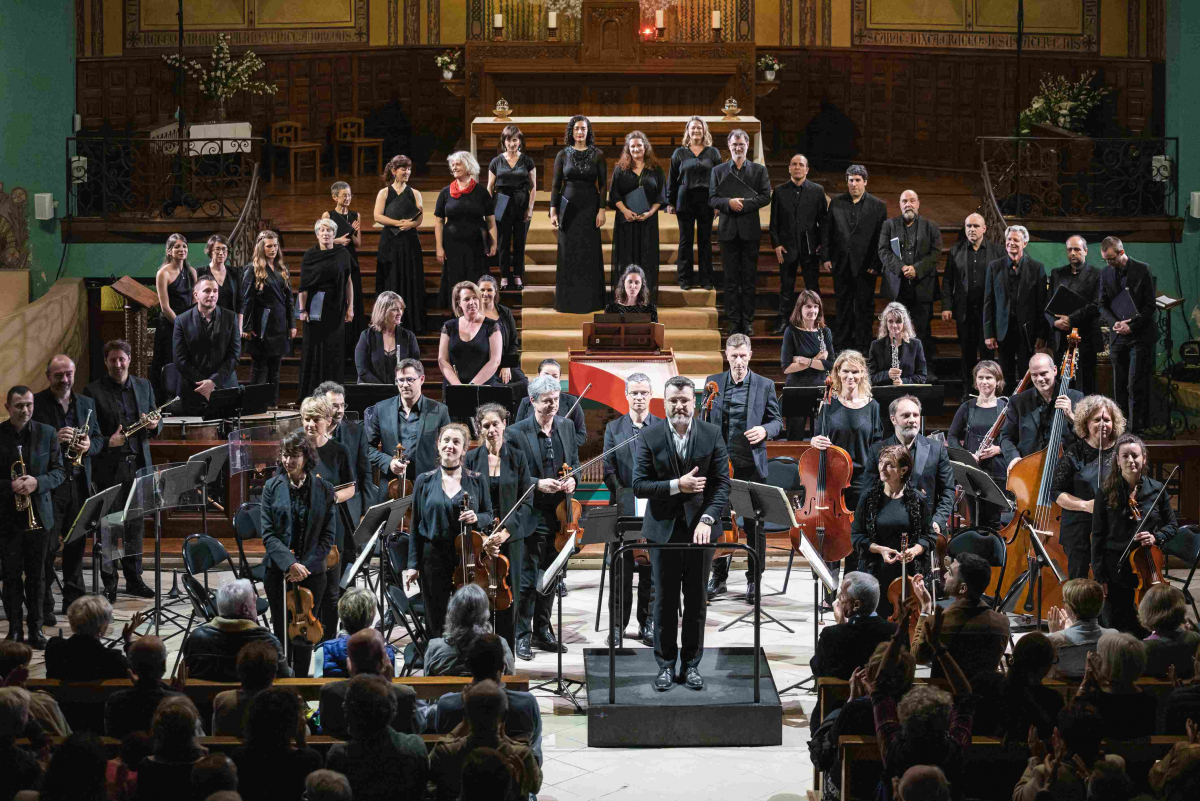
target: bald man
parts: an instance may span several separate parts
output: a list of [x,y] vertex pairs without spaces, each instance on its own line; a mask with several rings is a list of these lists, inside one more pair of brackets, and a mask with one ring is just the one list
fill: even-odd
[[964,237],[959,239],[949,251],[942,280],[942,306],[941,317],[944,322],[954,321],[960,349],[961,376],[971,376],[974,366],[981,360],[994,358],[985,342],[982,323],[982,311],[989,263],[1002,257],[1005,251],[999,244],[987,239],[987,224],[980,214],[971,214],[964,221]]
[[1102,344],[1098,298],[1100,269],[1088,263],[1088,243],[1083,236],[1075,235],[1068,238],[1065,245],[1067,264],[1051,270],[1049,278],[1049,297],[1053,298],[1059,287],[1065,287],[1086,300],[1086,306],[1071,315],[1047,315],[1052,344],[1055,350],[1057,363],[1061,362],[1067,346],[1067,338],[1072,329],[1078,329],[1080,337],[1077,387],[1086,395],[1096,392],[1096,376],[1097,356]]
[[1058,383],[1058,371],[1054,358],[1044,353],[1036,353],[1027,361],[1033,387],[1015,395],[1004,410],[1004,421],[997,441],[1009,471],[1019,459],[1046,448],[1055,411],[1060,409],[1066,417],[1063,445],[1069,445],[1075,438],[1073,431],[1074,406],[1083,399],[1083,394],[1075,389],[1068,388],[1063,395],[1056,395]]
[[881,229],[878,241],[878,249],[882,267],[881,293],[886,300],[902,302],[909,311],[915,329],[922,343],[927,362],[932,365],[935,354],[935,346],[931,332],[931,319],[938,288],[936,266],[941,255],[942,243],[940,226],[919,214],[920,203],[917,193],[912,190],[905,190],[900,197],[901,214],[886,221]]

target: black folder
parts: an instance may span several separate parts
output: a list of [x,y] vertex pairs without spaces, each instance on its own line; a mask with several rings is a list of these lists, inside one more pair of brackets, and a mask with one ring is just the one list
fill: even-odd
[[565,227],[566,216],[569,204],[569,200],[565,195],[560,198],[558,210],[558,217],[559,227],[561,228]]
[[730,172],[719,184],[717,193],[721,198],[732,199],[737,198],[745,200],[754,199],[758,195],[757,191]]
[[269,308],[262,311],[260,323],[258,332],[257,332],[260,339],[265,339],[268,325],[271,315],[271,311]]
[[1111,308],[1118,321],[1127,320],[1132,320],[1139,316],[1138,310],[1127,288],[1113,298]]
[[494,219],[498,225],[503,219],[511,198],[508,194],[498,193],[494,199]]
[[1064,285],[1060,285],[1048,303],[1045,310],[1049,314],[1055,316],[1063,315],[1068,316],[1075,314],[1087,306],[1088,301]]
[[320,322],[323,311],[323,306],[325,295],[325,291],[318,291],[310,298],[308,310],[309,318],[310,322]]
[[[406,210],[401,202],[402,199],[398,196],[389,204],[385,208],[384,215],[396,220],[411,219],[415,220],[420,214],[420,210],[414,217],[407,218],[403,215]],[[403,232],[398,227],[392,226],[387,226],[385,230],[389,231],[394,236],[398,236]]]
[[640,186],[624,197],[623,202],[626,207],[632,212],[636,214],[645,214],[649,212],[651,208],[644,189]]

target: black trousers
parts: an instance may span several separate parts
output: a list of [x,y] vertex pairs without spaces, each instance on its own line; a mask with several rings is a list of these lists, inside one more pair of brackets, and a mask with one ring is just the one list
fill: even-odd
[[557,555],[554,542],[558,529],[558,522],[552,509],[545,509],[535,506],[533,512],[536,522],[535,530],[525,538],[522,571],[523,575],[518,616],[514,624],[516,638],[551,628],[551,614],[556,593],[552,591],[542,594],[537,592],[538,577],[552,564]]
[[280,380],[279,375],[282,356],[277,355],[273,356],[269,355],[263,356],[253,355],[250,384],[270,384],[273,389],[273,401],[278,402]]
[[731,327],[743,333],[751,332],[754,319],[758,253],[761,239],[757,238],[752,240],[740,239],[720,240],[722,265],[724,276],[724,304]]
[[640,566],[635,563],[633,551],[625,551],[617,561],[619,565],[611,563],[610,568],[619,572],[618,580],[621,630],[624,631],[628,626],[634,610],[633,580],[636,573],[638,579],[636,605],[636,619],[640,627],[648,624],[652,594],[652,571],[650,566]]
[[517,540],[510,540],[501,545],[501,555],[507,558],[509,563],[509,572],[507,582],[512,595],[513,601],[509,608],[496,613],[496,634],[508,642],[510,649],[515,652],[516,626],[519,608],[519,601],[525,581],[525,558],[526,542],[524,538]]
[[1027,344],[1018,324],[1015,319],[1010,321],[1006,338],[998,341],[999,346],[996,352],[996,359],[1000,365],[1008,388],[1014,391],[1017,385],[1028,369],[1029,360],[1033,354],[1031,346]]
[[[682,671],[699,665],[703,656],[704,632],[707,610],[706,586],[712,561],[713,549],[705,546],[696,546],[685,549],[651,549],[650,553],[653,585],[656,589],[652,606],[654,630],[654,653],[660,669],[679,666]],[[681,518],[676,523],[669,543],[691,543],[693,534]],[[681,594],[683,601],[682,624],[679,617]]]
[[22,631],[22,602],[25,608],[24,620],[30,631],[40,631],[42,623],[43,591],[45,554],[51,533],[45,529],[26,529],[27,517],[17,517],[18,512],[5,510],[4,518],[0,522],[0,568],[3,578],[3,605],[12,631]]
[[936,343],[932,336],[931,323],[933,312],[933,301],[919,301],[912,290],[906,291],[902,290],[897,297],[897,301],[904,304],[910,315],[917,337],[921,340],[927,365],[927,371],[932,372],[933,361],[936,354]]
[[[960,352],[961,377],[968,392],[972,386],[971,377],[974,367],[980,361],[994,358],[992,350],[986,347],[983,334],[982,320],[977,305],[961,312],[955,312],[955,321]],[[1015,389],[1015,385],[1007,385],[1009,394]],[[928,352],[925,358],[929,359]]]
[[[1107,592],[1101,614],[1101,625],[1114,628],[1121,632],[1133,633],[1140,641],[1149,634],[1140,624],[1135,601],[1136,579],[1127,561],[1120,566],[1115,576],[1110,574],[1107,584]],[[1111,559],[1120,554],[1114,554]]]
[[497,254],[502,278],[508,279],[514,276],[523,277],[525,270],[525,251],[529,226],[525,212],[528,195],[523,192],[510,197],[510,205],[517,203],[522,204],[508,209],[503,223],[498,225],[498,245]]
[[68,533],[87,495],[82,470],[81,472],[55,489],[53,497],[55,524],[48,541],[46,551],[43,611],[47,615],[52,614],[54,608],[52,594],[55,556],[61,545],[63,569],[63,609],[77,598],[87,593],[83,578],[82,565],[88,541],[87,537],[80,537],[68,545],[62,545],[62,541]]
[[780,292],[779,317],[785,320],[789,319],[793,312],[797,293],[795,287],[797,271],[801,274],[805,289],[819,294],[819,257],[810,255],[804,255],[790,261],[786,261],[780,265],[780,275],[781,283]]
[[1079,542],[1073,542],[1063,543],[1063,548],[1068,558],[1068,579],[1089,578],[1089,573],[1091,561],[1091,553],[1090,542],[1086,539]]
[[[746,536],[746,544],[753,547],[758,557],[757,564],[758,577],[754,574],[755,568],[750,565],[748,560],[745,576],[748,583],[754,583],[764,570],[765,564],[766,536],[764,532],[760,530],[755,520],[744,518],[742,528]],[[734,461],[732,478],[762,483],[766,479],[753,464],[745,465]],[[712,573],[721,583],[727,579],[733,554],[713,560]]]
[[[144,518],[139,518],[127,522],[123,525],[120,563],[127,585],[140,581],[143,568],[144,533]],[[126,459],[108,462],[95,462],[93,470],[99,481],[105,481],[104,489],[119,483],[122,487],[116,508],[124,508],[125,501],[132,486],[136,472],[141,466],[141,460],[134,456]],[[115,586],[117,580],[116,563],[106,563],[101,566],[102,577],[105,587]]]
[[[287,632],[287,626],[284,597],[284,573],[269,565],[266,571],[264,582],[268,599],[272,628],[280,643],[284,643]],[[314,648],[310,644],[287,643],[288,660],[297,678],[309,677],[311,659]],[[328,581],[328,574],[324,573],[311,574],[300,582],[300,586],[306,588],[312,592],[314,603],[314,612],[320,609]],[[336,632],[325,631],[327,638],[336,636]],[[293,589],[289,582],[288,589]]]
[[874,321],[874,300],[877,275],[865,271],[857,277],[846,270],[833,272],[833,283],[838,312],[834,319],[833,333],[835,350],[855,349],[866,355],[872,340],[872,325]]
[[[677,280],[695,283],[693,248],[693,241],[698,252],[699,283],[704,284],[712,283],[713,277],[712,252],[711,238],[715,211],[708,205],[708,188],[701,188],[700,190],[690,191],[681,199],[676,211],[679,230],[679,243],[677,257]],[[695,238],[692,234],[695,226]]]
[[454,590],[453,583],[453,574],[457,561],[453,541],[447,538],[436,541],[423,540],[421,554],[418,564],[421,592],[423,600],[429,639],[441,637],[443,633],[447,607]]
[[1126,415],[1128,422],[1127,430],[1137,433],[1144,431],[1150,424],[1149,390],[1154,352],[1153,343],[1117,339],[1110,343],[1109,350],[1113,376],[1113,398]]

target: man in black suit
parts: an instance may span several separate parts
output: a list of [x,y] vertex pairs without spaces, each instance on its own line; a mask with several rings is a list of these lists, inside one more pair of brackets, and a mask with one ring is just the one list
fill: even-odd
[[1023,374],[1017,373],[1019,366],[1025,365],[1034,352],[1045,346],[1046,326],[1044,310],[1048,301],[1045,269],[1042,263],[1032,259],[1025,253],[1029,240],[1029,232],[1024,226],[1009,226],[1005,232],[1005,256],[989,264],[983,309],[983,326],[986,346],[996,352],[1007,386],[1016,387]]
[[1066,417],[1063,446],[1067,446],[1074,440],[1073,425],[1074,405],[1083,399],[1082,392],[1068,388],[1065,395],[1055,396],[1058,379],[1058,372],[1054,359],[1047,354],[1037,353],[1027,362],[1033,387],[1013,396],[1004,411],[1004,422],[1001,427],[997,443],[1001,449],[1003,459],[1010,471],[1016,461],[1046,447],[1055,410],[1061,410]]
[[887,207],[884,202],[866,192],[868,173],[863,165],[851,165],[846,172],[848,191],[833,198],[830,203],[826,223],[822,230],[824,267],[832,273],[838,312],[834,321],[834,342],[836,351],[853,348],[865,354],[873,338],[871,328],[875,318],[874,309],[875,281],[882,269],[878,249],[879,234],[887,217]]
[[[565,417],[573,424],[575,430],[577,443],[581,446],[585,444],[587,439],[587,432],[584,411],[581,404],[576,405],[577,397],[560,389],[558,415]],[[558,361],[548,357],[539,364],[538,375],[548,375],[561,384],[561,368]],[[515,421],[520,422],[533,415],[533,407],[528,396],[521,399],[516,416]]]
[[1074,235],[1066,240],[1066,252],[1068,263],[1050,272],[1048,297],[1052,299],[1060,287],[1066,287],[1087,302],[1083,308],[1070,315],[1046,315],[1057,362],[1061,362],[1067,348],[1069,335],[1072,329],[1078,329],[1080,337],[1078,354],[1077,385],[1084,395],[1096,392],[1096,371],[1098,354],[1103,345],[1097,300],[1101,271],[1087,262],[1088,245],[1084,236]]
[[[27,386],[17,385],[7,391],[5,407],[10,419],[0,424],[0,462],[9,467],[20,461],[24,462],[23,475],[12,479],[8,470],[0,475],[0,559],[3,576],[3,605],[10,626],[6,639],[23,641],[22,600],[27,613],[28,645],[42,651],[47,644],[42,629],[44,565],[48,534],[55,527],[53,492],[65,479],[55,428],[33,421],[34,394]],[[27,509],[17,509],[18,501],[27,504]]]
[[773,329],[774,335],[782,334],[793,311],[796,297],[795,286],[797,268],[799,266],[805,289],[819,293],[819,256],[823,226],[826,220],[828,203],[822,186],[806,179],[810,166],[804,154],[795,154],[789,163],[790,180],[776,187],[772,196],[769,230],[773,248],[780,265],[781,286],[778,318]]
[[880,584],[874,576],[860,571],[853,571],[844,574],[833,607],[836,624],[822,629],[810,667],[814,676],[848,680],[854,671],[867,663],[878,644],[892,638],[896,626],[876,613],[880,595]]
[[195,305],[176,318],[173,331],[173,362],[164,369],[164,387],[180,397],[184,414],[200,414],[214,389],[234,388],[238,386],[236,371],[241,345],[241,332],[235,312],[218,306],[219,285],[210,273],[198,278],[193,291]]
[[942,444],[934,442],[920,433],[922,409],[919,399],[909,394],[891,401],[889,414],[894,430],[893,435],[872,445],[862,476],[861,495],[880,482],[878,466],[880,454],[885,447],[898,444],[908,449],[914,460],[909,482],[914,488],[923,493],[930,505],[934,534],[946,531],[953,508],[955,481],[947,450]]
[[[685,376],[674,376],[665,383],[664,400],[667,424],[646,428],[637,444],[632,485],[636,496],[649,499],[641,531],[649,542],[708,546],[727,504],[729,491],[728,454],[718,426],[695,419],[695,385]],[[659,672],[653,686],[660,691],[668,691],[676,681],[676,663],[682,661],[684,685],[693,690],[703,689],[703,679],[698,669],[702,656],[707,604],[705,586],[713,554],[709,546],[678,549],[650,549],[655,595],[653,603],[654,649]],[[680,594],[683,598],[682,633],[678,639]]]
[[[607,452],[649,426],[662,422],[662,418],[655,417],[648,411],[653,389],[649,378],[646,374],[638,372],[628,376],[625,383],[625,395],[629,409],[628,413],[609,422],[605,430],[603,448],[605,453],[603,479],[609,493],[610,505],[617,505],[620,489],[632,490],[634,456],[637,445],[636,441],[622,448]],[[620,567],[620,632],[628,626],[633,606],[633,578],[635,571],[638,577],[637,616],[639,627],[638,639],[648,645],[653,644],[649,613],[652,590],[650,566],[636,567],[632,551],[626,551],[622,556]],[[615,639],[611,632],[608,640]]]
[[[709,183],[709,205],[719,213],[718,232],[725,286],[724,301],[730,325],[730,334],[739,333],[753,335],[754,304],[756,292],[757,264],[761,232],[759,209],[768,205],[771,199],[771,187],[766,167],[748,160],[749,135],[741,129],[733,129],[726,138],[732,159],[713,168]],[[731,177],[736,191],[722,190],[722,183]]]
[[[1101,254],[1108,266],[1101,275],[1099,293],[1099,312],[1111,332],[1109,349],[1114,381],[1113,394],[1129,421],[1128,431],[1140,432],[1150,424],[1150,415],[1148,395],[1158,332],[1155,324],[1156,298],[1155,282],[1147,264],[1128,257],[1119,238],[1110,235],[1101,242]],[[1113,301],[1127,290],[1134,306],[1133,316],[1117,314]]]
[[[506,443],[522,450],[537,488],[534,493],[532,517],[533,529],[526,539],[523,574],[532,577],[540,575],[556,558],[555,540],[559,529],[555,508],[575,489],[576,481],[573,477],[560,481],[557,476],[564,462],[573,469],[579,466],[579,450],[573,424],[557,414],[560,398],[559,380],[548,375],[540,375],[529,383],[528,392],[534,412],[532,416],[516,423],[505,430]],[[555,592],[537,593],[536,581],[529,581],[523,586],[515,625],[517,646],[516,656],[527,661],[532,659],[532,647],[553,652],[567,652],[551,627],[551,613]]]
[[[717,399],[707,420],[718,427],[733,465],[733,478],[763,483],[767,475],[766,440],[777,438],[784,424],[773,381],[748,370],[752,355],[750,338],[737,333],[726,341],[725,355],[730,367],[726,372],[709,376],[704,383],[715,382],[718,386]],[[753,605],[759,579],[765,566],[765,532],[759,531],[755,520],[743,519],[742,527],[758,555],[757,577],[748,563],[746,574],[747,585],[745,599],[748,604]],[[724,592],[732,556],[715,560],[707,590],[709,600]]]
[[883,277],[881,291],[886,300],[900,302],[908,309],[918,336],[921,339],[927,363],[932,365],[936,347],[931,330],[932,310],[938,287],[936,264],[941,257],[942,241],[939,225],[919,215],[920,200],[915,190],[906,190],[900,196],[901,215],[886,221],[879,232],[878,248]]
[[342,738],[350,737],[344,710],[345,699],[352,677],[360,675],[378,675],[389,680],[397,708],[390,725],[395,731],[410,734],[421,734],[425,726],[425,717],[412,687],[401,683],[391,682],[393,666],[388,657],[382,634],[376,628],[368,627],[357,632],[349,637],[346,647],[348,669],[351,678],[323,684],[320,689],[319,704],[322,732],[327,735]]
[[978,361],[994,358],[986,343],[983,333],[981,309],[983,305],[988,274],[988,264],[1004,256],[1001,246],[986,238],[987,226],[982,215],[974,213],[967,216],[964,223],[965,236],[957,241],[949,250],[942,282],[942,306],[941,317],[943,322],[954,321],[960,350],[961,376],[970,376]]
[[[43,625],[57,626],[52,595],[55,555],[84,502],[91,493],[92,479],[92,457],[99,453],[104,444],[93,400],[73,393],[75,364],[69,356],[61,354],[52,358],[45,369],[50,387],[34,395],[33,420],[56,429],[64,467],[64,481],[54,490],[53,497],[55,527],[49,535],[45,568],[43,611]],[[82,567],[87,537],[80,537],[63,548],[63,597],[61,611],[64,616],[70,603],[88,592],[84,585]],[[78,447],[82,454],[82,467],[74,467],[70,461],[70,444],[78,429],[83,429]]]
[[[360,421],[346,419],[345,389],[340,383],[326,380],[314,389],[314,397],[323,397],[331,404],[333,415],[328,432],[329,436],[347,449],[350,459],[350,466],[356,486],[356,494],[345,503],[356,526],[366,509],[376,503],[377,491],[371,477],[370,447],[367,442],[364,425]],[[347,539],[347,552],[351,547],[351,541]],[[343,552],[343,563],[348,554]]]
[[[441,428],[451,422],[446,406],[422,395],[425,373],[422,363],[414,359],[405,359],[397,364],[395,379],[399,395],[374,404],[366,418],[365,436],[369,447],[368,457],[372,465],[379,468],[381,476],[378,490],[381,495],[386,494],[387,483],[391,478],[406,475],[409,481],[414,481],[416,476],[433,469],[437,466],[436,439]],[[397,444],[404,445],[403,459],[394,458]]]

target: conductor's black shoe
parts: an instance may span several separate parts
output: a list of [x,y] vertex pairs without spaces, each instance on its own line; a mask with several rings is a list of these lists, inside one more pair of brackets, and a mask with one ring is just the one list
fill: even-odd
[[745,596],[745,602],[749,605],[754,605],[757,591],[757,585],[751,582],[747,584]]
[[567,647],[561,644],[551,629],[547,628],[536,634],[533,638],[533,646],[541,650],[560,653],[567,653]]
[[22,642],[24,641],[24,634],[19,625],[11,626],[4,640]]
[[532,661],[533,658],[529,635],[523,635],[517,639],[515,653],[516,657],[526,661]]
[[675,678],[673,668],[669,667],[664,667],[660,672],[653,683],[654,688],[661,693],[669,690],[675,685]]
[[147,598],[155,598],[154,590],[144,583],[141,579],[134,581],[127,580],[126,585],[125,593],[134,597]]
[[784,331],[787,325],[787,323],[782,317],[777,320],[772,329],[772,335],[781,335]]
[[652,628],[648,625],[643,625],[639,627],[638,640],[648,646],[653,647],[654,642],[653,639],[653,633]]
[[48,640],[40,630],[31,630],[26,641],[29,646],[35,650],[44,650]]
[[695,690],[702,690],[704,686],[704,682],[702,677],[697,668],[693,667],[688,667],[686,673],[684,684],[690,689]]
[[726,592],[726,585],[724,581],[720,581],[715,576],[710,578],[709,582],[706,589],[708,600],[712,600]]

